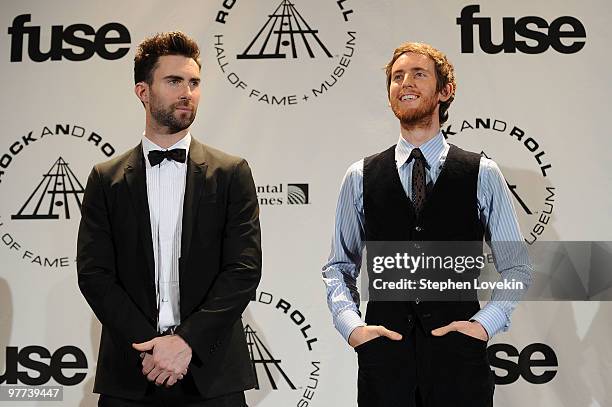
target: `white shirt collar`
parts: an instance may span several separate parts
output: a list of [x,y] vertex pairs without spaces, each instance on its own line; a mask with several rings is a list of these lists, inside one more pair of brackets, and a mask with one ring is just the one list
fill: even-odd
[[[142,146],[143,154],[145,159],[146,167],[151,168],[150,164],[147,158],[149,152],[153,150],[161,150],[163,151],[180,148],[181,149],[185,149],[188,153],[191,141],[191,136],[190,132],[186,132],[188,133],[182,139],[178,141],[173,145],[168,148],[163,148],[159,146],[143,135],[142,140]],[[182,164],[181,162],[176,164]]]
[[[419,147],[430,167],[439,162],[440,158],[446,149],[448,145],[441,131],[437,135]],[[400,135],[398,142],[395,149],[395,160],[398,169],[408,160],[412,151],[415,147]]]

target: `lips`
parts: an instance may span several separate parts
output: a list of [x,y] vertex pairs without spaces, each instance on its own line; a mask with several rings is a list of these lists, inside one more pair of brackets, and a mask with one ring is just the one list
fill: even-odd
[[419,95],[413,94],[404,94],[399,97],[399,100],[403,102],[404,101],[410,101],[415,100],[419,98]]
[[175,110],[190,112],[194,109],[193,108],[189,106],[185,105],[180,105],[175,107]]

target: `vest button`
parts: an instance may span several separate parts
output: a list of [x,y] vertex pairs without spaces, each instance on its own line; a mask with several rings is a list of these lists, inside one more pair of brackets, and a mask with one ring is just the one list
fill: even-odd
[[416,226],[415,229],[415,231],[420,232],[424,230],[425,229],[421,226]]

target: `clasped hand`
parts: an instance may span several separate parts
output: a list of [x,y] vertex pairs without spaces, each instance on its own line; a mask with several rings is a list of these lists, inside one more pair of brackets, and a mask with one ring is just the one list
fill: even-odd
[[142,373],[146,376],[149,381],[155,382],[156,385],[163,385],[170,387],[183,378],[187,373],[187,369],[192,357],[192,351],[189,345],[178,335],[169,335],[154,338],[149,341],[137,344],[132,344],[133,348],[141,352],[142,366]]

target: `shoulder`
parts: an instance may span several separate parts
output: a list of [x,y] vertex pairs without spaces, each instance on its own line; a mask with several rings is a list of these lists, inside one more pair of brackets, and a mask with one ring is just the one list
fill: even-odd
[[210,169],[211,168],[228,171],[232,171],[241,166],[248,166],[248,164],[244,158],[230,154],[221,150],[206,144],[200,142],[195,139],[192,139],[192,145],[190,148],[190,158],[197,162],[206,163]]
[[481,156],[479,166],[480,164],[480,171],[481,175],[490,178],[504,178],[499,167],[495,161],[487,157]]
[[116,175],[123,174],[125,167],[137,160],[142,160],[142,149],[140,143],[138,145],[114,158],[97,164],[94,167],[93,171],[103,178],[115,178]]
[[350,186],[354,190],[359,190],[363,180],[363,174],[364,158],[351,164],[346,171],[342,183],[343,187]]
[[362,177],[363,175],[363,169],[364,159],[361,159],[351,164],[346,171],[345,177],[347,178]]
[[395,153],[396,145],[393,145],[388,148],[380,152],[371,155],[364,158],[362,161],[367,165],[374,160],[378,158],[393,157],[395,156]]
[[481,153],[479,153],[463,149],[453,144],[450,144],[450,148],[448,153],[449,157],[452,154],[456,158],[476,164],[479,164],[481,159],[483,157]]

